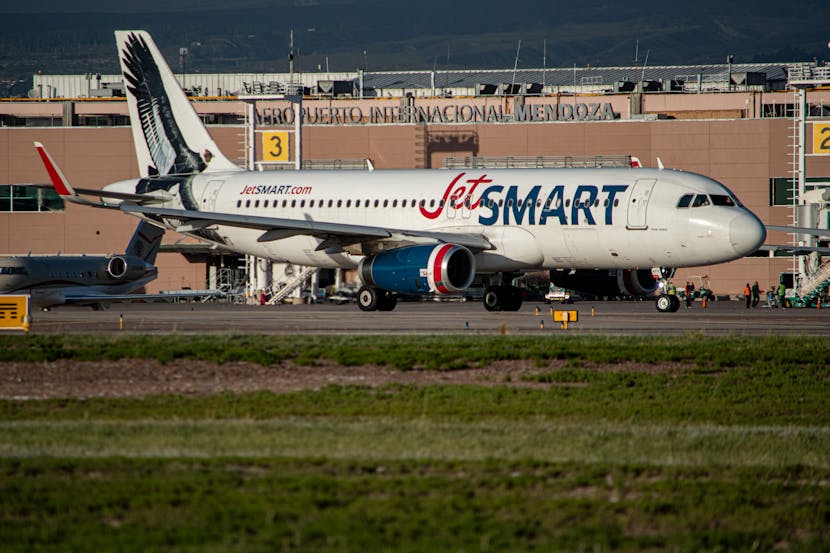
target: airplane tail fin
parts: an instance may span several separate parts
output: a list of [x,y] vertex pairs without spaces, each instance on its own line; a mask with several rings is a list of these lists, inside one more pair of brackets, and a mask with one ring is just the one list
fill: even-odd
[[180,174],[242,170],[223,155],[207,131],[151,37],[146,31],[115,31],[122,73],[124,78],[133,135],[141,177],[147,177]]
[[154,264],[164,233],[164,229],[143,220],[138,226],[129,243],[126,250],[126,255],[138,257],[150,264]]

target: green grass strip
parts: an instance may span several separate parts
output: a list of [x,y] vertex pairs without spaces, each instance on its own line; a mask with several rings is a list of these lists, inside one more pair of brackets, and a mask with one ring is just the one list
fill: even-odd
[[677,466],[702,467],[733,466],[768,467],[805,466],[830,469],[830,427],[675,425],[645,425],[633,423],[552,423],[546,420],[505,421],[501,420],[449,421],[372,418],[355,419],[290,417],[273,420],[86,421],[40,422],[25,421],[0,423],[0,456],[5,457],[188,457],[323,457],[332,459],[371,460],[445,460],[478,461],[488,460],[599,463],[609,465]]
[[87,361],[128,358],[155,359],[165,362],[181,359],[198,359],[218,363],[245,361],[266,365],[289,361],[302,365],[311,365],[320,360],[327,360],[344,365],[383,365],[404,369],[420,368],[446,370],[480,366],[501,360],[529,359],[543,365],[552,360],[565,360],[577,363],[616,363],[628,361],[642,363],[689,363],[705,369],[737,367],[776,368],[801,367],[807,370],[824,370],[830,363],[830,341],[820,337],[708,337],[691,334],[679,337],[554,336],[540,337],[488,336],[318,336],[198,335],[150,336],[129,335],[111,336],[10,335],[0,336],[0,361],[54,361],[60,359]]
[[617,465],[489,461],[349,461],[313,459],[39,459],[0,459],[0,540],[4,551],[224,551],[244,552],[285,551],[341,552],[346,551],[596,551],[651,552],[674,551],[827,551],[830,547],[827,471],[804,467],[785,470],[737,467],[690,468],[621,467]]

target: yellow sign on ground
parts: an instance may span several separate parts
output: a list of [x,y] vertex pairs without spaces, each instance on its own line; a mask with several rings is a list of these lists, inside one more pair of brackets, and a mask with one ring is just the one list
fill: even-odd
[[0,297],[0,330],[29,330],[29,295],[4,295]]
[[554,312],[554,321],[559,322],[576,322],[578,319],[578,311],[574,310],[558,310]]
[[268,131],[262,133],[262,161],[285,162],[289,161],[289,133],[286,131]]
[[817,122],[813,124],[813,145],[812,154],[817,155],[830,155],[830,123],[821,123]]

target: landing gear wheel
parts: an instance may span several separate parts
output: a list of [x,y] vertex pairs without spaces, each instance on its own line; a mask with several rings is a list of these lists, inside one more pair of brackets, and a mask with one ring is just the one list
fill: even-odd
[[679,310],[681,303],[679,298],[675,295],[670,295],[671,300],[672,304],[670,308],[670,312],[676,312]]
[[521,289],[514,286],[506,287],[506,297],[502,307],[503,311],[519,311],[523,301]]
[[395,308],[397,301],[397,296],[391,292],[383,290],[378,290],[379,301],[377,308],[378,311],[391,311]]
[[378,309],[380,298],[379,290],[375,288],[364,286],[358,291],[357,298],[357,304],[362,311],[374,311]]
[[679,307],[680,303],[676,296],[665,294],[661,294],[656,300],[656,309],[660,312],[671,312],[676,311]]
[[489,311],[501,311],[504,300],[504,289],[500,286],[488,286],[485,290],[482,299],[485,309]]

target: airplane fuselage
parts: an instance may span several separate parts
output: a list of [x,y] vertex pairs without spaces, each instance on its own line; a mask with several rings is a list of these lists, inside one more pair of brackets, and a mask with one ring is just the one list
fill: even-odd
[[[477,273],[564,268],[634,268],[698,266],[725,262],[750,254],[764,241],[763,224],[720,183],[704,176],[675,170],[637,169],[472,169],[468,170],[333,171],[203,173],[178,179],[168,177],[161,187],[150,180],[124,181],[108,186],[106,190],[145,193],[165,189],[172,197],[161,206],[196,211],[371,226],[381,228],[481,234],[493,247],[475,253]],[[366,252],[354,247],[335,252],[318,249],[324,237],[286,233],[263,240],[263,230],[218,224],[184,233],[240,252],[302,265],[355,268]],[[178,221],[170,218],[164,222],[175,229]],[[686,206],[679,206],[683,197],[691,197]]]

